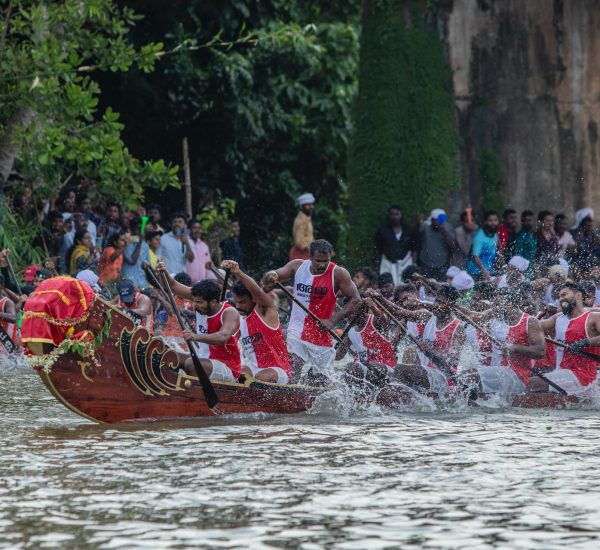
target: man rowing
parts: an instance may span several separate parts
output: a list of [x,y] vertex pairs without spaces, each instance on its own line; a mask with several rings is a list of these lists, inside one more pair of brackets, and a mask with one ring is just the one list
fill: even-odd
[[114,302],[122,309],[132,316],[138,325],[145,327],[151,334],[154,329],[154,317],[151,299],[147,296],[138,290],[134,283],[129,279],[122,279],[118,284],[118,296],[115,297]]
[[[195,284],[190,288],[178,282],[168,273],[165,265],[162,261],[157,264],[157,272],[165,273],[169,286],[175,295],[193,302],[196,313],[196,333],[189,330],[182,331],[185,339],[194,342],[202,367],[212,380],[219,381],[236,382],[241,374],[241,362],[237,336],[240,324],[240,315],[229,303],[220,301],[221,287],[213,280],[204,280]],[[184,371],[189,374],[196,374],[192,358],[187,356],[184,363]]]
[[[488,339],[492,344],[489,362],[484,360],[477,370],[483,393],[519,394],[524,392],[533,375],[534,360],[542,358],[545,353],[545,342],[543,332],[539,321],[524,311],[530,286],[522,284],[513,290],[498,289],[496,296],[495,306],[482,312],[476,312],[461,308],[462,312],[478,326],[474,327],[477,332]],[[479,324],[488,321],[489,333]]]
[[4,352],[11,353],[18,342],[17,315],[17,311],[15,303],[6,295],[5,288],[5,279],[3,275],[0,275],[0,340],[3,345],[0,349],[0,353]]
[[[559,287],[558,300],[562,311],[551,317],[541,321],[541,325],[546,335],[565,343],[567,347],[556,346],[555,350],[556,360],[556,369],[545,376],[570,394],[578,394],[595,382],[597,373],[598,361],[581,354],[585,352],[600,355],[600,313],[586,309],[583,304],[583,297],[581,289],[576,283],[566,282]],[[534,390],[539,391],[554,391],[543,380],[536,380]]]
[[[278,282],[293,279],[293,296],[321,321],[317,321],[303,310],[295,301],[292,305],[292,310],[287,332],[287,345],[291,356],[294,381],[298,378],[305,363],[313,364],[306,376],[305,382],[311,384],[327,383],[328,372],[335,356],[331,332],[339,320],[343,319],[353,310],[360,298],[358,291],[347,270],[331,262],[333,247],[328,241],[319,238],[309,245],[309,260],[293,260],[277,270],[267,272],[263,279],[263,285],[267,288]],[[347,300],[345,305],[336,312],[336,294],[338,290]]]
[[291,376],[291,365],[273,296],[261,289],[254,279],[242,271],[238,263],[231,260],[224,260],[221,265],[221,269],[228,269],[238,279],[233,285],[231,291],[236,308],[241,315],[240,320],[240,336],[245,358],[248,362],[242,368],[242,373],[252,376],[260,381],[287,384]]
[[[421,309],[406,309],[386,301],[385,306],[391,313],[416,324],[418,332],[422,332],[418,338],[419,364],[399,364],[394,371],[394,380],[406,385],[422,391],[431,391],[439,393],[447,393],[457,374],[459,355],[465,343],[465,331],[459,320],[454,315],[449,303],[454,303],[458,298],[458,291],[449,285],[443,284],[438,288],[436,298],[433,304],[425,303],[420,303]],[[366,293],[373,296],[372,290]]]

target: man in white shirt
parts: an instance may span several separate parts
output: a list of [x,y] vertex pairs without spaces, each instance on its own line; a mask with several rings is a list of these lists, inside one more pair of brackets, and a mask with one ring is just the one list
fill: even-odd
[[179,212],[173,215],[171,223],[171,231],[163,235],[161,239],[161,244],[158,250],[158,256],[165,264],[169,273],[179,273],[185,271],[186,262],[194,262],[194,253],[191,247],[186,228],[186,214]]

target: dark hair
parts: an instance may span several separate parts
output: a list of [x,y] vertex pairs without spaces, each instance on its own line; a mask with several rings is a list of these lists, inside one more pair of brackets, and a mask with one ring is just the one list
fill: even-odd
[[534,217],[534,215],[533,211],[529,210],[524,210],[521,214],[521,220],[525,219],[524,218],[529,216]]
[[157,236],[161,236],[164,234],[163,231],[159,230],[155,230],[151,231],[146,231],[144,237],[146,241],[150,241]]
[[388,213],[392,210],[396,210],[401,211],[401,207],[397,204],[390,204],[388,208]]
[[377,278],[377,274],[374,270],[367,266],[361,266],[356,269],[355,273],[362,273],[366,279],[367,279],[372,283],[376,282]]
[[188,217],[186,213],[182,211],[177,211],[179,212],[174,213],[172,217],[171,218],[171,222],[176,219],[179,218],[183,219],[187,224]]
[[419,273],[419,269],[418,266],[414,265],[409,265],[402,271],[402,275],[401,276],[403,281],[411,281],[413,276],[415,273]]
[[488,219],[489,217],[494,215],[498,217],[498,215],[497,211],[493,210],[489,210],[485,212],[484,211],[483,219],[484,221]]
[[192,226],[196,224],[202,224],[201,220],[200,220],[196,218],[192,218],[187,222],[187,226],[191,231]]
[[574,291],[574,292],[578,292],[583,293],[581,287],[576,283],[572,281],[567,281],[559,285],[557,289],[559,292],[564,289],[570,289]]
[[378,281],[377,280],[379,288],[380,287],[386,284],[392,283],[393,285],[394,281],[393,278],[391,274],[387,272],[386,272],[379,274]]
[[131,219],[129,223],[129,227],[130,231],[133,229],[140,229],[142,221],[140,216],[136,216]]
[[202,298],[208,302],[215,300],[219,301],[221,293],[221,287],[213,280],[208,279],[195,283],[191,288],[191,292],[192,296]]
[[584,297],[595,296],[596,288],[595,284],[591,281],[579,281],[578,285]]
[[[460,215],[460,221],[462,222],[466,220],[467,218],[467,212],[465,209]],[[475,216],[475,212],[472,212],[472,216],[474,217]]]
[[121,208],[119,204],[117,202],[113,201],[110,201],[106,203],[105,207],[105,211],[109,209],[107,208],[116,207],[121,213]]
[[107,239],[106,242],[106,247],[111,247],[116,248],[118,243],[118,240],[124,236],[125,235],[125,231],[119,231],[121,232],[111,234]]
[[508,296],[511,299],[515,300],[516,302],[520,302],[522,299],[530,297],[534,292],[534,288],[532,284],[528,282],[522,282],[515,287],[509,289]]
[[416,293],[417,289],[415,285],[414,284],[409,282],[410,283],[405,283],[401,284],[397,287],[396,288],[394,292],[394,301],[397,301],[401,293],[410,292]]
[[557,224],[567,218],[568,217],[564,214],[560,213],[555,215],[555,223]]
[[162,210],[160,206],[161,205],[155,204],[157,203],[153,203],[146,206],[146,211],[148,211],[154,209],[155,209],[159,211],[159,214]]
[[240,221],[239,217],[231,217],[229,221],[231,223],[229,224],[238,223],[239,225]]
[[482,298],[486,300],[492,300],[496,293],[497,288],[493,282],[487,281],[477,281],[474,286],[474,291],[481,295]]
[[238,281],[235,281],[231,288],[231,292],[236,295],[239,296],[246,296],[251,297],[251,294],[245,286],[243,285],[241,281],[237,280]]
[[79,193],[76,197],[76,203],[77,205],[81,205],[81,203],[89,198],[87,194],[83,193]]
[[509,208],[510,209],[505,209],[502,216],[504,220],[510,215],[515,214],[517,213],[515,209]]
[[310,242],[309,251],[311,257],[316,253],[331,254],[333,251],[333,247],[329,241],[322,239],[318,239]]
[[449,302],[456,302],[460,296],[458,290],[450,285],[444,283],[439,286],[436,292],[440,297]]
[[185,286],[191,287],[192,285],[192,280],[190,276],[186,273],[184,272],[180,272],[175,275],[174,278],[177,282]]
[[47,222],[51,223],[58,219],[62,220],[63,218],[62,214],[61,212],[57,210],[53,210],[48,213],[47,218]]
[[543,210],[538,213],[538,221],[541,222],[543,221],[545,217],[549,216],[553,216],[553,215],[550,211],[546,210]]

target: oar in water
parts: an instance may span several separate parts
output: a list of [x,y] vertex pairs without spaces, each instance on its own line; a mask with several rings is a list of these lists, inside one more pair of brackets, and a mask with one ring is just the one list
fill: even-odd
[[[276,281],[275,286],[280,290],[293,302],[299,307],[310,317],[314,320],[321,329],[331,335],[333,339],[337,342],[336,346],[344,345],[343,339],[333,330],[324,324],[322,320],[311,311],[301,302],[284,286],[280,283]],[[352,352],[358,357],[360,362],[372,371],[379,382],[383,381],[388,377],[378,369],[366,361],[360,361],[360,355],[356,352]]]
[[[194,342],[187,340],[187,342],[195,369],[206,400],[212,410],[219,402],[219,397],[208,375],[202,366],[199,358],[197,355]],[[163,281],[163,287],[182,331],[186,330],[184,323],[176,304],[174,296],[169,284],[165,272],[161,273]]]
[[577,351],[573,351],[571,345],[567,343],[556,340],[546,336],[546,341],[563,348],[568,350],[571,354],[578,354],[583,356],[594,360],[600,362],[600,355],[589,352],[582,350]]
[[[413,274],[414,278],[421,281],[427,288],[436,294],[437,299],[441,301],[455,313],[457,317],[472,326],[483,334],[500,349],[504,348],[506,345],[495,338],[486,330],[462,311],[457,305],[442,299],[437,296],[437,289],[424,278],[418,274]],[[567,396],[568,392],[557,384],[546,377],[542,372],[532,366],[531,369],[532,373],[553,388],[559,393]]]

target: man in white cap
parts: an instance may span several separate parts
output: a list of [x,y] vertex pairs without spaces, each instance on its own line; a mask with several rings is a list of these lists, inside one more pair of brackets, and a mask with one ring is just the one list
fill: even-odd
[[427,220],[423,222],[420,229],[421,241],[421,248],[419,256],[419,262],[422,274],[427,277],[434,278],[440,281],[444,280],[446,271],[450,264],[451,255],[456,246],[453,229],[448,222],[448,217],[443,209],[434,209]]
[[530,262],[526,259],[520,256],[513,256],[508,263],[506,273],[501,276],[497,283],[498,288],[503,288],[515,285],[526,280],[525,274],[529,268]]
[[315,198],[312,193],[304,193],[298,197],[296,201],[299,211],[293,223],[293,245],[289,253],[289,260],[300,259],[305,260],[309,258],[309,245],[314,239],[312,220],[312,213],[314,209]]

